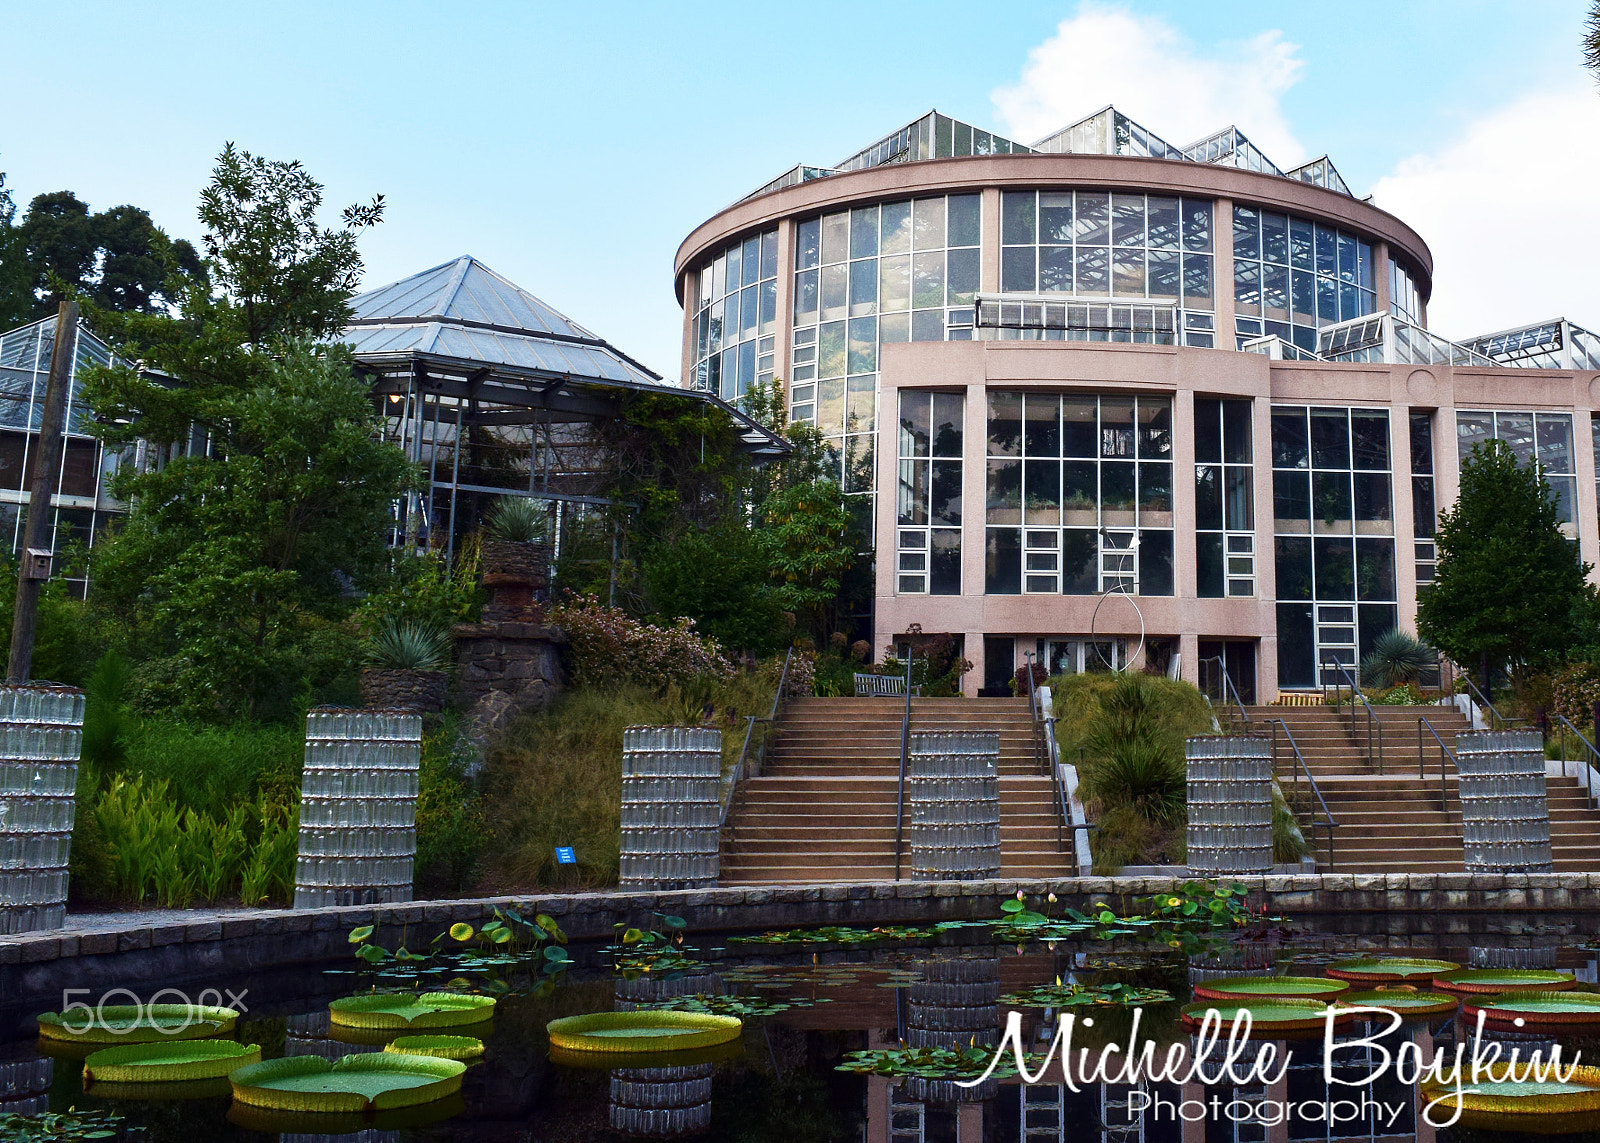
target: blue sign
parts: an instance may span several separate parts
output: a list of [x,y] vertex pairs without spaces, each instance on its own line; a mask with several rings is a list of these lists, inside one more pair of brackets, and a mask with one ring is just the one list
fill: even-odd
[[577,863],[573,847],[567,846],[559,846],[555,848],[557,863],[562,865],[573,864]]

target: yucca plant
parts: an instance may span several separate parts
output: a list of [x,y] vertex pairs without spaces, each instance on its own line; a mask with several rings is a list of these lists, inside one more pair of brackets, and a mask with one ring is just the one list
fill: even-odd
[[532,498],[517,496],[506,496],[497,503],[485,519],[485,530],[490,540],[502,542],[538,542],[544,540],[548,529],[548,517],[542,502],[536,502]]
[[1438,660],[1435,650],[1414,636],[1397,628],[1393,628],[1378,637],[1373,644],[1373,648],[1362,660],[1360,666],[1361,683],[1365,686],[1386,689],[1417,681],[1422,674],[1436,665]]
[[1170,747],[1147,739],[1129,738],[1114,743],[1092,762],[1087,779],[1093,796],[1104,806],[1130,808],[1151,822],[1163,825],[1175,824],[1182,819],[1186,804],[1186,774],[1184,765]]
[[385,670],[434,671],[444,669],[450,658],[452,647],[451,635],[447,630],[431,624],[396,621],[389,621],[382,624],[365,643],[365,665],[370,668]]

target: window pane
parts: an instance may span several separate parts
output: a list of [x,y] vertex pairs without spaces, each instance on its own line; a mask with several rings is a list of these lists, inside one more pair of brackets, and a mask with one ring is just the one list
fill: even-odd
[[1348,523],[1352,517],[1350,478],[1347,472],[1328,472],[1318,471],[1313,474],[1314,518],[1324,527],[1332,527],[1342,523]]
[[1080,295],[1110,296],[1110,249],[1102,246],[1081,246],[1076,247],[1075,262],[1075,292]]
[[1541,413],[1536,415],[1538,459],[1548,472],[1564,474],[1573,472],[1572,420],[1570,415]]
[[1021,594],[1021,553],[1020,530],[1015,528],[988,528],[986,532],[986,594]]
[[1155,398],[1139,398],[1138,403],[1139,437],[1138,443],[1139,455],[1142,459],[1167,458],[1171,456],[1171,401]]
[[817,319],[818,297],[818,271],[813,269],[802,272],[796,275],[794,311],[794,321],[796,325],[806,325],[814,323]]
[[1059,457],[1061,450],[1060,419],[1060,398],[1053,395],[1031,394],[1026,397],[1024,454],[1030,457]]
[[988,394],[988,454],[992,456],[1020,456],[1023,402],[1021,393],[990,390]]
[[913,254],[913,308],[942,307],[945,303],[945,288],[944,279],[945,257],[944,252],[935,252]]
[[1414,537],[1433,537],[1436,527],[1436,514],[1434,498],[1434,481],[1432,477],[1419,477],[1413,477],[1413,515]]
[[1153,248],[1176,250],[1179,246],[1179,204],[1176,198],[1151,196],[1148,201],[1148,245]]
[[1228,466],[1225,471],[1226,475],[1224,491],[1226,529],[1233,531],[1249,531],[1254,528],[1252,467]]
[[1223,525],[1221,471],[1218,465],[1201,465],[1196,468],[1196,507],[1195,528],[1202,530],[1220,530]]
[[909,201],[883,204],[881,208],[881,231],[880,252],[884,254],[907,253],[911,247],[911,205]]
[[1304,472],[1280,471],[1273,474],[1275,531],[1309,531],[1310,509],[1310,485],[1309,474]]
[[1199,533],[1196,538],[1198,595],[1203,598],[1222,598],[1225,594],[1225,578],[1224,571],[1223,538],[1220,533]]
[[877,365],[876,319],[868,317],[851,319],[849,325],[848,370],[849,374],[875,373]]
[[1069,528],[1062,531],[1062,589],[1064,594],[1096,594],[1100,591],[1098,569],[1099,550],[1097,532],[1091,529],[1075,529]]
[[905,310],[910,308],[911,289],[910,284],[910,257],[903,255],[878,259],[880,308],[885,311]]
[[1221,414],[1221,401],[1215,399],[1197,398],[1194,403],[1195,413],[1195,442],[1197,462],[1215,463],[1222,461]]
[[876,310],[878,271],[876,261],[872,259],[864,259],[850,263],[849,288],[850,292],[849,311],[851,317],[858,317],[874,314]]
[[979,286],[980,258],[979,249],[975,248],[953,249],[948,252],[947,302],[951,305],[974,303]]
[[944,198],[916,199],[913,204],[913,234],[915,250],[929,250],[943,248],[945,244],[946,207]]
[[960,393],[934,393],[932,406],[933,444],[933,456],[960,458],[962,454],[964,403],[964,395]]
[[990,460],[987,465],[986,504],[986,522],[997,524],[1015,524],[1021,522],[1021,462],[1014,460]]
[[1031,246],[1019,247],[1008,247],[1003,250],[1001,268],[1001,292],[1034,293],[1038,287],[1036,267],[1036,249]]
[[980,243],[980,195],[953,195],[948,197],[948,216],[949,222],[948,245],[952,247],[977,247]]
[[932,524],[959,527],[962,522],[962,496],[961,461],[935,460],[932,464],[931,490],[929,509]]
[[1235,205],[1233,214],[1234,236],[1234,258],[1260,259],[1260,222],[1259,213],[1252,208]]
[[1135,472],[1133,463],[1105,461],[1101,467],[1101,501],[1103,512],[1133,512],[1135,505]]
[[1036,193],[1032,191],[1006,191],[1002,197],[1002,244],[1007,245],[1030,245],[1036,242]]
[[903,457],[925,457],[929,455],[932,436],[930,418],[932,394],[911,390],[901,390],[899,395],[900,419],[899,455]]
[[1353,542],[1349,537],[1317,537],[1314,541],[1314,567],[1317,600],[1348,600],[1354,598]]
[[1250,463],[1252,459],[1251,434],[1251,402],[1244,400],[1230,400],[1223,403],[1225,458],[1229,463]]
[[824,265],[846,261],[848,257],[849,227],[849,217],[845,212],[826,216],[822,220],[822,261]]
[[1358,598],[1364,600],[1392,600],[1396,598],[1393,541],[1388,539],[1373,539],[1359,538],[1356,543]]
[[847,316],[848,272],[848,264],[824,266],[821,271],[821,319],[825,321],[836,320]]
[[1210,252],[1212,248],[1211,240],[1212,220],[1212,203],[1208,200],[1199,200],[1187,198],[1182,200],[1183,222],[1183,243],[1186,250],[1201,252]]
[[930,569],[930,592],[936,595],[959,595],[961,576],[961,531],[953,529],[935,529],[932,533]]
[[1099,452],[1096,415],[1097,398],[1066,395],[1061,398],[1062,410],[1062,455],[1069,457],[1095,457]]
[[906,459],[899,461],[899,481],[897,522],[902,525],[923,525],[928,522],[929,462],[921,460]]
[[1115,249],[1113,253],[1113,295],[1120,297],[1144,297],[1146,293],[1146,279],[1145,252],[1141,249]]
[[1073,249],[1067,246],[1046,246],[1039,248],[1038,291],[1042,293],[1071,293],[1073,288]]
[[1097,505],[1099,501],[1097,467],[1093,461],[1079,462],[1068,461],[1062,464],[1062,501],[1065,522],[1069,524],[1098,525]]
[[1364,412],[1351,412],[1351,431],[1354,468],[1388,470],[1390,466],[1387,415]]
[[1070,192],[1055,193],[1041,192],[1039,200],[1039,242],[1046,244],[1070,244],[1073,240],[1073,217],[1072,196]]
[[818,376],[823,378],[841,376],[846,372],[846,322],[836,321],[819,326],[818,351]]
[[1308,600],[1312,598],[1312,542],[1309,538],[1291,537],[1278,537],[1275,541],[1276,593],[1279,599],[1296,600]]
[[1412,473],[1432,475],[1433,469],[1431,414],[1412,412],[1409,417],[1411,460]]
[[1346,411],[1341,409],[1323,409],[1313,408],[1310,414],[1312,463],[1313,468],[1350,468],[1349,433]]
[[1110,198],[1107,194],[1078,192],[1076,203],[1076,239],[1078,245],[1104,246],[1110,244]]
[[[1170,514],[1172,510],[1172,464],[1164,462],[1143,462],[1138,465],[1139,493],[1139,508],[1142,524],[1164,526],[1170,524]],[[1163,514],[1168,518],[1157,520],[1152,517]]]
[[808,269],[819,265],[820,247],[820,219],[812,219],[799,224],[796,230],[796,264],[798,269]]
[[1105,397],[1100,400],[1100,455],[1109,458],[1132,458],[1136,455],[1134,425],[1134,399]]
[[1389,474],[1384,473],[1357,473],[1354,477],[1354,497],[1355,519],[1361,521],[1390,521],[1392,517]]
[[1150,596],[1170,596],[1174,594],[1173,555],[1173,535],[1172,531],[1144,529],[1140,534],[1140,546],[1138,554],[1138,594]]
[[850,254],[852,258],[858,258],[875,256],[878,252],[879,209],[875,206],[854,208],[850,214]]
[[1288,216],[1271,212],[1264,212],[1261,219],[1262,229],[1262,246],[1261,255],[1264,261],[1284,265],[1288,264]]
[[1277,607],[1278,653],[1278,679],[1280,688],[1310,688],[1316,685],[1315,644],[1311,604],[1279,603]]
[[1031,525],[1059,526],[1060,521],[1060,490],[1061,468],[1059,461],[1047,460],[1027,460],[1025,464],[1025,522]]
[[1112,196],[1112,245],[1128,247],[1145,245],[1145,200],[1143,195],[1117,194]]

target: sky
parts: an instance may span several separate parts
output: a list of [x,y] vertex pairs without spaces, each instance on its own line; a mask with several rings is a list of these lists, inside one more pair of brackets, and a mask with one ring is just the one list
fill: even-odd
[[174,236],[198,238],[195,208],[217,153],[227,141],[268,158],[299,159],[326,187],[329,222],[343,205],[385,195],[387,219],[362,240],[370,288],[469,253],[673,381],[677,379],[681,322],[671,269],[678,245],[699,222],[798,162],[830,165],[933,108],[1026,143],[1110,103],[1180,147],[1232,122],[1284,169],[1327,152],[1354,191],[1408,221],[1432,247],[1436,268],[1430,327],[1459,338],[1560,315],[1600,329],[1600,89],[1581,63],[1585,0],[1347,0],[1341,3],[1077,2],[974,6],[970,2],[753,4],[333,3],[121,3],[0,4],[8,114],[0,132],[0,165],[20,207],[35,194],[69,188],[97,210],[132,202]]

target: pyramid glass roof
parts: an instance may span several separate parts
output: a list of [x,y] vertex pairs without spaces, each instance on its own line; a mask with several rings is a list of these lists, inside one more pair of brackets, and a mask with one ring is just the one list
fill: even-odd
[[1109,105],[1099,111],[1034,143],[1032,149],[1039,152],[1056,153],[1127,155],[1174,160],[1184,160],[1183,152]]

